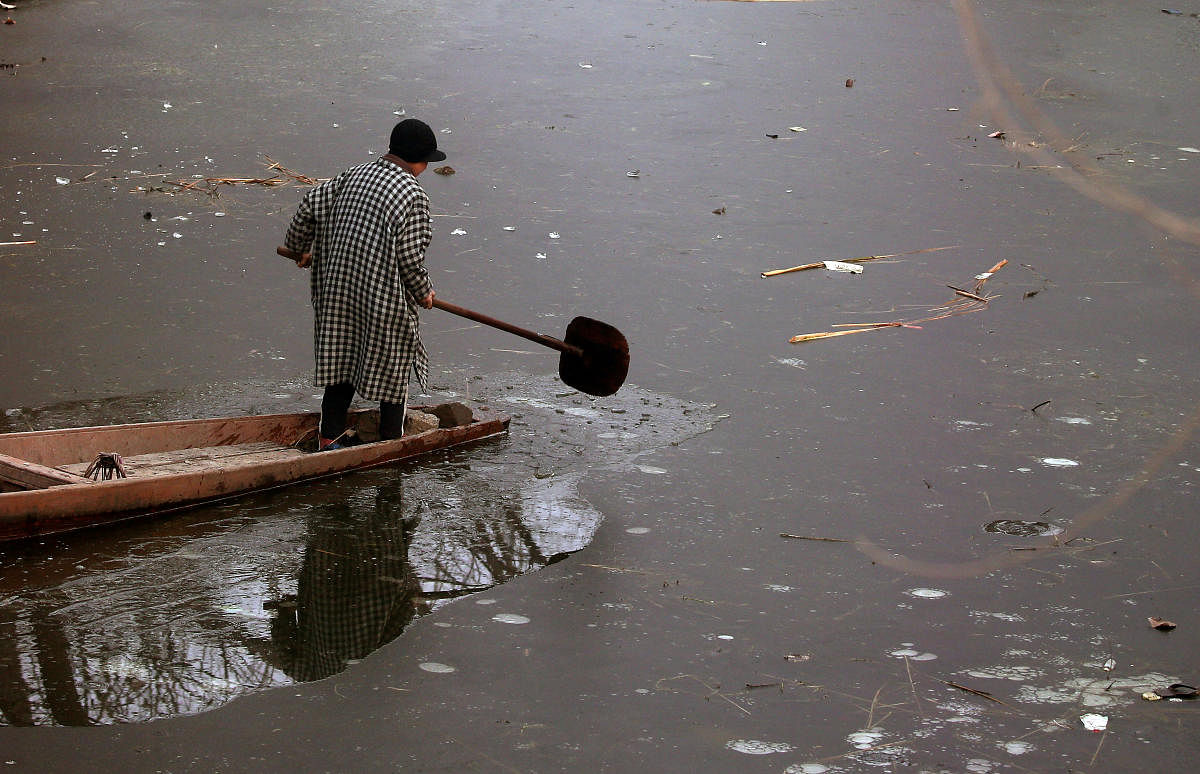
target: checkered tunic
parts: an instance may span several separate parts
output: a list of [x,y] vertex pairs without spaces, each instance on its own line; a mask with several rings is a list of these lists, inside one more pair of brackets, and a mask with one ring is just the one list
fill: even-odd
[[400,403],[406,400],[409,368],[414,370],[421,385],[427,385],[428,358],[419,336],[418,304],[432,289],[424,264],[424,254],[433,236],[428,198],[415,176],[383,158],[350,169],[335,178],[310,190],[303,198],[288,229],[285,244],[290,250],[313,253],[311,289],[315,318],[315,382],[318,387],[350,382],[363,399]]

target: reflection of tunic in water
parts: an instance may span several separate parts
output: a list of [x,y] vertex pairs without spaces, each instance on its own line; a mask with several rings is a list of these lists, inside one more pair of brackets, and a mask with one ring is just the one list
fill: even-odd
[[300,575],[295,610],[281,610],[272,623],[272,634],[281,662],[279,666],[294,679],[301,681],[317,680],[344,670],[347,660],[362,658],[398,636],[414,615],[413,597],[420,588],[407,561],[408,537],[396,485],[389,500],[382,489],[374,513],[354,513],[344,506],[345,513],[334,519],[327,516],[311,527]]

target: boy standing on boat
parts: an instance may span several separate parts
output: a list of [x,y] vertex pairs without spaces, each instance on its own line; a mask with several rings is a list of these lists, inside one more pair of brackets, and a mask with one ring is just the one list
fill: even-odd
[[[347,412],[356,392],[364,399],[380,402],[380,436],[386,439],[402,436],[409,374],[412,370],[423,387],[427,384],[428,358],[420,339],[417,306],[432,308],[434,293],[423,262],[432,234],[428,197],[416,179],[430,163],[446,159],[430,127],[417,119],[405,119],[392,128],[388,153],[373,161],[352,168],[309,191],[302,200],[287,231],[285,246],[296,253],[311,253],[311,288],[315,327],[315,384],[324,388],[320,425],[320,449],[334,448],[345,431]],[[308,258],[297,263],[307,267]]]

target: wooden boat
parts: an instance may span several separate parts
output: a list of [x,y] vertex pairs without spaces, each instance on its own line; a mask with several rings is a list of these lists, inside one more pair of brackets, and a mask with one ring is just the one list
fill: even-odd
[[486,408],[454,403],[410,409],[428,414],[426,426],[438,426],[393,440],[377,440],[378,410],[351,411],[349,426],[355,429],[357,443],[338,450],[313,452],[319,419],[317,412],[173,421],[0,434],[0,541],[61,532],[169,511],[398,461],[505,432],[510,418]]

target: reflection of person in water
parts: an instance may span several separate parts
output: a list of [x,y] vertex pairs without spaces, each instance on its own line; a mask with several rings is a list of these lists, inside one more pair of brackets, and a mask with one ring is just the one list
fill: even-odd
[[311,524],[294,604],[279,603],[271,625],[278,666],[296,681],[317,680],[342,671],[350,660],[362,658],[398,636],[414,616],[414,598],[421,589],[407,558],[410,531],[416,527],[415,520],[406,522],[402,514],[402,481],[398,478],[379,487],[375,508],[366,513],[353,511],[348,503],[336,507],[342,512],[331,518],[327,508],[318,523]]

